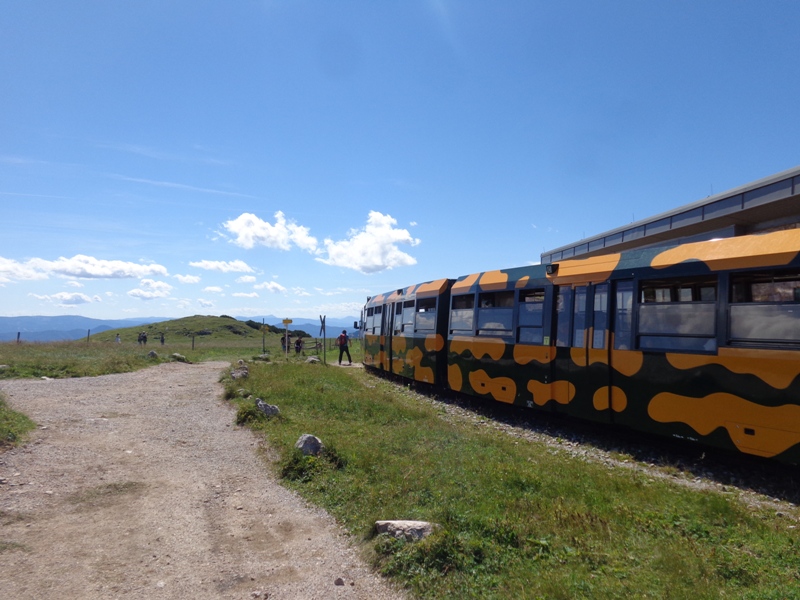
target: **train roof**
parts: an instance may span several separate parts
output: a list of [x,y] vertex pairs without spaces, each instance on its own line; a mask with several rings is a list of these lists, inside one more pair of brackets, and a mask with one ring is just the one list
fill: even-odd
[[640,247],[673,245],[678,243],[708,240],[714,238],[726,238],[800,226],[800,166],[674,209],[543,253],[540,261],[545,264],[573,258],[586,258]]

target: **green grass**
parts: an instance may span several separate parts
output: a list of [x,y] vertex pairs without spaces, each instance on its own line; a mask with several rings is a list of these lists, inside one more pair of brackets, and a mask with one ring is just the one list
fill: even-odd
[[[129,372],[171,360],[173,352],[181,355],[191,362],[218,360],[235,361],[241,359],[249,360],[265,353],[273,361],[301,361],[316,352],[309,349],[298,357],[292,349],[287,357],[281,350],[280,334],[276,328],[270,327],[264,332],[255,329],[246,323],[229,317],[195,316],[140,327],[112,330],[93,335],[87,340],[51,343],[0,343],[0,378],[32,378],[47,377],[54,378],[95,376],[113,373]],[[148,345],[139,345],[136,338],[141,330],[148,333]],[[338,357],[329,338],[327,354],[328,361]],[[160,344],[159,335],[165,333],[165,345]],[[149,351],[155,351],[158,358],[148,358]],[[116,344],[115,338],[119,332],[122,343]],[[361,356],[351,350],[355,361]]]
[[[425,598],[800,598],[800,540],[789,519],[749,507],[729,495],[694,491],[632,471],[621,471],[573,458],[543,445],[483,431],[471,424],[442,420],[436,408],[399,387],[359,372],[301,364],[253,365],[243,393],[241,382],[230,382],[227,395],[249,413],[253,400],[240,398],[250,393],[280,407],[280,417],[249,419],[250,426],[263,433],[282,459],[274,467],[288,485],[333,514],[344,526],[367,541],[377,568]],[[373,534],[374,521],[383,519],[422,519],[439,523],[439,531],[420,543],[408,543]],[[302,433],[318,435],[329,449],[319,458],[303,458],[292,447]]]
[[34,429],[36,425],[32,420],[25,415],[10,408],[0,393],[0,450],[7,447],[19,445],[26,440],[27,433]]

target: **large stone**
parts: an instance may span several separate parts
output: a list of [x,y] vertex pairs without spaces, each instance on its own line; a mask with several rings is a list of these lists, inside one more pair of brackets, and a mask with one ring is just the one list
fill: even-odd
[[260,398],[256,398],[256,404],[257,408],[267,416],[274,416],[279,414],[280,412],[279,408],[275,405],[272,405],[265,402]]
[[316,456],[320,454],[324,448],[324,445],[320,439],[310,434],[302,434],[294,446],[301,450],[305,456],[311,455]]
[[385,520],[374,523],[378,534],[386,533],[396,538],[402,538],[409,542],[420,540],[430,535],[435,529],[437,525],[433,523],[422,521],[400,520]]

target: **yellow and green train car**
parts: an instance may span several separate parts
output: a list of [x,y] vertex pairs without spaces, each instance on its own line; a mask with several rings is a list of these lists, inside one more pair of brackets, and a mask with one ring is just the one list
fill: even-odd
[[662,436],[672,436],[797,465],[800,458],[800,230],[792,230],[684,244],[666,248],[646,248],[584,259],[479,273],[412,286],[368,299],[361,322],[365,365],[394,375],[487,399],[624,426]]

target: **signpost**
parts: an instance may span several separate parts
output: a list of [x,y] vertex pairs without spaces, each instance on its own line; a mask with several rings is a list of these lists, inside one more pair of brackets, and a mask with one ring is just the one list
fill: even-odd
[[320,315],[321,326],[320,331],[320,335],[323,339],[323,364],[326,364],[326,341],[325,332],[326,328],[325,321],[326,316]]
[[284,341],[285,353],[285,357],[288,361],[289,344],[290,346],[289,341],[288,326],[292,323],[291,319],[285,318],[282,322],[285,327]]

